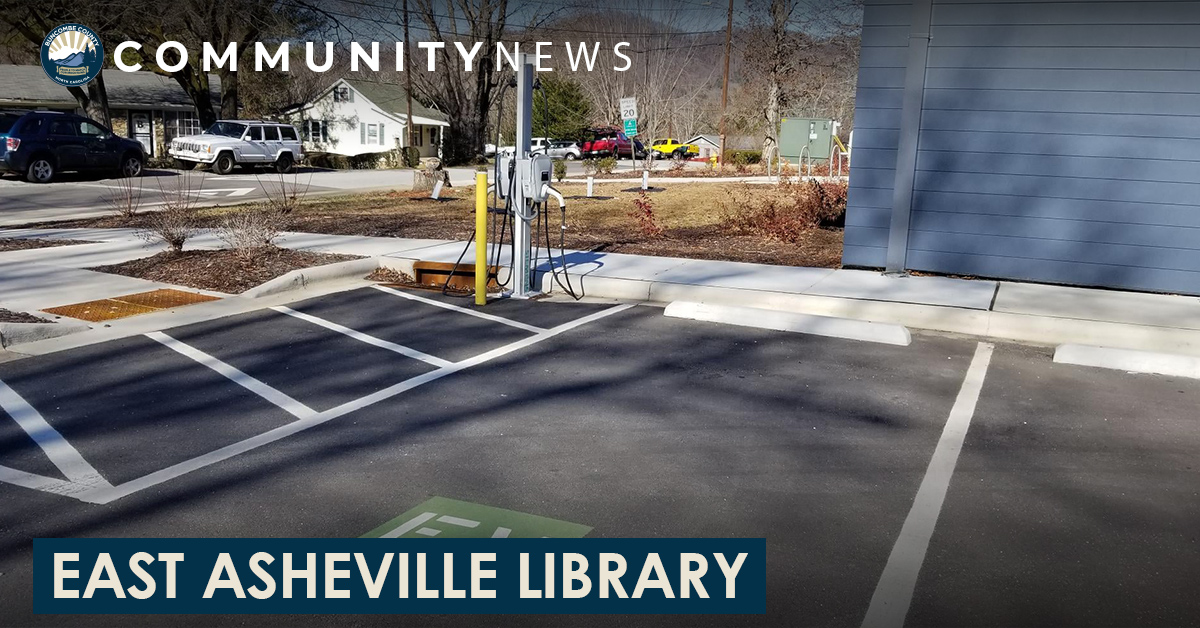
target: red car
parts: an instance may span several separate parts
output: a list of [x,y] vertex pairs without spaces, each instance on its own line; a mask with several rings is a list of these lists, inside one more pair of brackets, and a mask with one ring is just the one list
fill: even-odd
[[621,157],[638,158],[644,156],[644,150],[640,142],[628,138],[621,129],[613,127],[603,127],[589,130],[584,141],[579,145],[583,157]]

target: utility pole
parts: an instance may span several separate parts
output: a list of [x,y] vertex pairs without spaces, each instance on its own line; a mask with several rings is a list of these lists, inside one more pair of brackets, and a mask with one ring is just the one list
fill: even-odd
[[409,35],[409,19],[408,0],[403,0],[403,24],[404,48],[405,66],[404,64],[406,86],[405,86],[407,106],[406,115],[406,130],[407,140],[405,146],[409,147],[414,145],[414,129],[412,109],[412,84],[411,77]]
[[733,0],[729,0],[725,49],[722,95],[721,100],[720,137],[720,164],[724,166],[726,137],[726,113],[728,92],[730,59],[731,53],[731,42],[733,7]]

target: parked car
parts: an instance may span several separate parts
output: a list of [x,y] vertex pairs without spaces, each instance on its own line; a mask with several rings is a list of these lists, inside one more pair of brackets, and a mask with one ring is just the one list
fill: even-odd
[[146,159],[142,145],[137,141],[117,136],[109,129],[89,118],[72,114],[37,111],[33,112],[0,112],[0,171],[16,173],[33,183],[48,183],[64,171],[106,171],[129,177],[141,176]]
[[[530,150],[531,154],[536,154],[548,147],[553,140],[543,137],[531,138]],[[498,146],[494,154],[498,156],[511,156],[515,154],[516,150],[515,145]]]
[[590,129],[587,134],[585,141],[579,146],[583,157],[617,157],[626,156],[632,158],[638,157],[638,153],[645,153],[639,142],[634,141],[627,137],[623,131],[614,127],[601,127]]
[[217,174],[229,174],[237,165],[272,165],[277,172],[283,173],[292,172],[295,163],[304,155],[299,134],[294,126],[279,123],[247,120],[220,120],[202,134],[173,139],[168,152],[181,169],[189,170],[200,164],[209,164]]
[[651,144],[651,149],[654,153],[656,157],[665,158],[689,158],[699,155],[699,147],[693,144],[684,144],[673,138],[656,139]]
[[577,142],[566,140],[550,140],[546,146],[530,151],[534,154],[545,154],[555,159],[576,160],[580,158],[582,153]]

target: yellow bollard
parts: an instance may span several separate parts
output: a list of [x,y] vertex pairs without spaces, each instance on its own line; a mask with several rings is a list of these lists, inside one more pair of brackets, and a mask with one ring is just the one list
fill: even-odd
[[487,301],[488,270],[487,263],[487,172],[476,172],[475,198],[476,202],[476,221],[475,238],[476,242],[475,261],[475,304],[479,306],[485,305]]

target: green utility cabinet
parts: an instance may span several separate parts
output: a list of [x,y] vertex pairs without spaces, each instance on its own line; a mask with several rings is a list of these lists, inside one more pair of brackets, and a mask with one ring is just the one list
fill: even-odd
[[792,163],[797,163],[803,151],[804,159],[823,163],[831,157],[833,150],[833,139],[837,125],[833,120],[814,118],[799,118],[789,117],[781,120],[780,137],[780,153],[783,158]]

